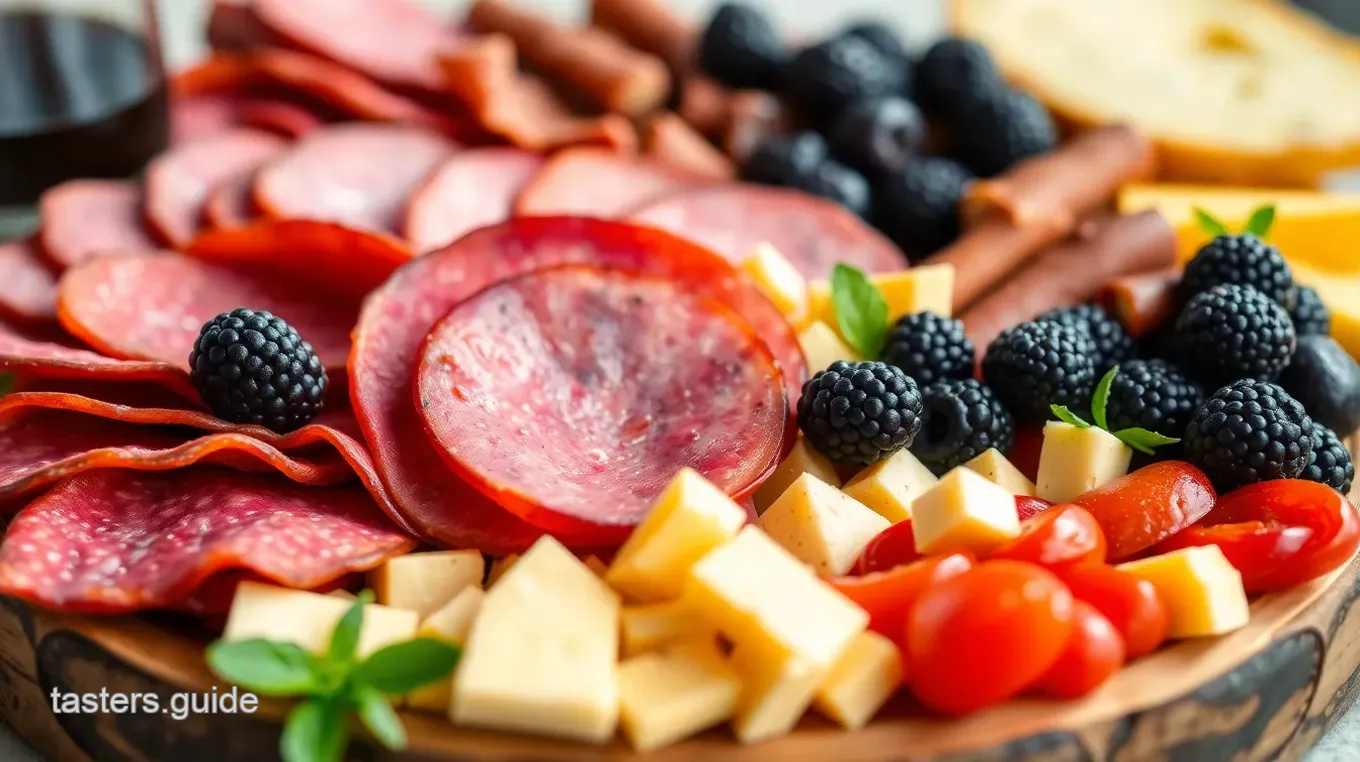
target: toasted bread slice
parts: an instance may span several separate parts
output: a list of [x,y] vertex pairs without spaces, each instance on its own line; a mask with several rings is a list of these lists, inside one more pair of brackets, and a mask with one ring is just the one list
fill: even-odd
[[1136,122],[1158,140],[1164,179],[1266,186],[1315,186],[1329,171],[1360,164],[1360,44],[1280,1],[1259,0],[952,0],[951,23],[956,33],[979,39],[991,49],[1006,77],[1038,97],[1063,120],[1079,128],[1122,120]]

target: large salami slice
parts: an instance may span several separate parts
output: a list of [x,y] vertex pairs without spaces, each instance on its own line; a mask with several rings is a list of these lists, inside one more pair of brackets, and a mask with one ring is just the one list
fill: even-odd
[[184,399],[196,400],[198,395],[189,381],[187,374],[179,365],[165,362],[115,359],[86,350],[67,346],[55,342],[35,340],[8,329],[0,323],[0,372],[14,372],[26,378],[132,383],[149,383],[171,390]]
[[129,182],[109,180],[72,180],[45,191],[38,204],[42,225],[39,239],[41,252],[59,269],[76,265],[96,256],[138,253],[156,249],[157,245],[142,225],[142,193],[139,187]]
[[424,179],[452,153],[453,145],[433,132],[418,128],[386,125],[358,124],[329,127],[314,133],[295,144],[292,150],[259,172],[254,189],[254,201],[265,214],[276,219],[305,219],[336,222],[355,227],[393,233],[400,227],[400,216],[408,197]]
[[557,153],[524,190],[516,202],[515,211],[519,216],[575,215],[608,218],[621,217],[643,203],[678,190],[693,188],[710,182],[703,178],[649,159],[625,155],[597,148],[578,148]]
[[[573,264],[619,269],[670,279],[737,312],[767,344],[782,370],[787,399],[795,399],[806,369],[793,331],[776,309],[728,264],[710,252],[667,233],[598,220],[567,218],[522,218],[472,232],[454,244],[410,262],[367,299],[356,330],[350,365],[351,399],[362,430],[390,494],[411,526],[430,540],[450,547],[473,547],[497,554],[522,551],[541,534],[541,530],[502,508],[452,472],[427,436],[413,400],[413,376],[424,342],[442,316],[482,289],[526,272]],[[618,531],[598,526],[585,534],[554,533],[574,547],[591,548],[614,541]],[[560,446],[558,435],[543,439],[544,446]]]
[[27,242],[16,241],[7,243],[0,243],[0,318],[23,323],[50,322],[55,319],[57,290],[56,279],[49,268],[41,261],[33,247]]
[[210,229],[221,229],[241,227],[248,224],[258,216],[251,195],[254,178],[252,174],[236,178],[220,185],[210,193],[203,207],[204,221]]
[[206,95],[195,97],[177,98],[172,103],[170,111],[171,139],[174,145],[203,138],[230,128],[238,123],[238,108],[234,99],[223,95]]
[[905,257],[891,242],[838,204],[797,191],[736,184],[695,189],[668,195],[631,212],[629,220],[668,230],[715,250],[734,262],[743,261],[757,244],[768,241],[808,278],[826,279],[836,263],[845,262],[868,272],[889,272],[906,267]]
[[167,473],[116,471],[89,472],[64,481],[16,515],[0,547],[0,592],[55,609],[92,612],[126,612],[175,605],[219,572],[242,570],[289,587],[317,588],[351,573],[372,568],[388,558],[412,550],[416,542],[391,525],[363,491],[356,488],[306,488],[277,477],[200,468]]
[[511,147],[490,147],[461,151],[439,167],[409,199],[402,228],[414,251],[423,252],[453,242],[469,231],[510,218],[514,200],[524,186],[542,166],[543,158],[537,154]]
[[161,362],[187,370],[189,352],[203,325],[216,315],[241,307],[270,311],[288,321],[312,346],[327,368],[342,368],[348,355],[350,330],[355,321],[356,307],[298,290],[291,284],[180,256],[106,258],[93,260],[68,271],[60,283],[58,313],[65,329],[110,357]]

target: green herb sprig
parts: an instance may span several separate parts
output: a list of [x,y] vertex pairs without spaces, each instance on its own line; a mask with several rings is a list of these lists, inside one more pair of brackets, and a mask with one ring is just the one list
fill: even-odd
[[[1137,427],[1111,431],[1107,419],[1107,407],[1110,390],[1119,370],[1119,366],[1114,366],[1102,378],[1095,388],[1091,405],[1091,415],[1096,427],[1109,432],[1127,446],[1139,452],[1152,456],[1156,447],[1178,443],[1180,439],[1166,436],[1156,432]],[[1059,420],[1079,428],[1090,428],[1092,424],[1073,413],[1065,406],[1055,404],[1049,407]]]
[[360,660],[356,653],[366,605],[374,600],[371,591],[365,590],[335,625],[325,654],[318,657],[294,643],[262,639],[212,643],[205,654],[211,670],[221,678],[260,695],[301,699],[287,717],[280,743],[280,754],[284,762],[338,762],[343,758],[350,736],[349,715],[355,714],[365,728],[386,748],[399,751],[407,746],[407,734],[389,699],[449,676],[462,654],[458,647],[433,638],[417,638],[387,646]]
[[887,303],[880,291],[860,269],[841,263],[834,267],[831,278],[832,302],[839,332],[860,356],[867,359],[877,359],[882,350],[889,332]]
[[[1264,238],[1273,224],[1276,213],[1275,207],[1271,205],[1263,205],[1253,210],[1248,219],[1242,232],[1253,235],[1259,238]],[[1203,232],[1211,236],[1229,235],[1231,233],[1224,224],[1202,208],[1194,207],[1193,211],[1197,224]]]

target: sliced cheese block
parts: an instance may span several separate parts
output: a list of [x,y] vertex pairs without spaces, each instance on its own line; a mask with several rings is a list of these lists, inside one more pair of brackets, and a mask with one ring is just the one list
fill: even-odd
[[1006,490],[969,469],[960,466],[946,473],[933,487],[914,502],[912,508],[915,545],[918,552],[927,555],[967,552],[984,555],[1017,536],[1020,528],[1014,496]]
[[936,476],[913,455],[904,449],[883,460],[862,470],[845,485],[844,492],[893,523],[911,519],[911,506],[915,499],[926,492],[938,481]]
[[[259,638],[295,643],[311,653],[322,654],[328,648],[334,627],[354,603],[338,596],[289,589],[251,581],[244,581],[238,584],[222,637],[223,641],[239,641]],[[417,612],[370,603],[365,608],[356,654],[362,658],[390,644],[409,640],[415,636],[419,619]]]
[[1184,638],[1225,634],[1245,626],[1250,618],[1249,605],[1240,574],[1229,562],[1216,545],[1186,548],[1146,559],[1119,564],[1116,568],[1149,582],[1155,587],[1166,605],[1170,620],[1169,637]]
[[[443,606],[422,621],[417,629],[417,636],[437,639],[460,646],[465,643],[474,621],[480,610],[485,594],[479,586],[471,585],[466,587]],[[417,689],[406,696],[406,705],[414,709],[445,714],[449,713],[452,696],[452,676]]]
[[834,465],[830,460],[810,446],[800,434],[798,441],[785,459],[755,493],[754,498],[757,513],[763,513],[795,481],[804,474],[809,474],[832,486],[841,486],[841,480]]
[[1035,485],[1026,476],[995,448],[990,448],[964,464],[964,467],[971,469],[1014,495],[1035,496],[1036,492]]
[[624,661],[618,668],[620,721],[625,735],[636,750],[647,751],[665,746],[731,719],[735,713],[742,686],[740,677],[719,651],[714,640],[704,644],[696,641],[663,652],[643,654]]
[[863,632],[855,638],[819,688],[814,703],[818,709],[848,729],[856,730],[865,726],[901,686],[903,677],[902,657],[897,645],[887,638],[875,632]]
[[650,602],[665,601],[678,597],[691,566],[708,552],[734,537],[747,520],[747,513],[722,491],[691,469],[685,468],[680,471],[658,497],[651,511],[619,550],[605,578],[616,589],[636,600]]
[[1063,503],[1125,475],[1131,462],[1132,450],[1109,432],[1094,426],[1082,428],[1061,421],[1050,421],[1045,424],[1036,483],[1037,496],[1053,503]]
[[510,554],[510,555],[494,559],[488,571],[485,584],[488,589],[498,581],[520,558],[519,554]]
[[684,599],[664,603],[633,606],[624,606],[621,611],[621,641],[624,656],[630,656],[654,650],[683,640],[710,635],[716,636],[716,629],[693,610]]
[[603,743],[614,735],[618,710],[617,664],[619,599],[616,593],[552,537],[541,538],[487,593],[470,632],[455,676],[451,718],[456,724]]
[[742,743],[756,743],[788,733],[797,723],[812,703],[818,687],[829,673],[831,667],[814,665],[797,656],[787,655],[780,659],[770,659],[767,654],[753,646],[738,643],[731,657],[731,663],[741,677],[743,686],[733,727],[735,735]]
[[798,335],[798,340],[808,365],[809,373],[814,373],[824,370],[836,361],[858,362],[862,359],[828,324],[820,321],[812,321]]
[[759,288],[795,326],[804,320],[808,311],[808,300],[807,285],[801,273],[771,244],[762,242],[742,262],[742,269],[753,278]]
[[433,613],[469,585],[479,585],[485,573],[484,556],[477,550],[461,550],[407,554],[389,560],[369,573],[370,586],[374,589],[378,603],[415,611],[423,618]]
[[881,292],[888,306],[888,320],[892,322],[905,315],[921,312],[931,312],[944,317],[952,316],[952,297],[954,290],[954,267],[949,264],[919,266],[899,272],[871,276],[870,280]]
[[890,525],[889,521],[841,491],[809,474],[803,474],[760,517],[760,526],[772,538],[796,557],[825,575],[838,576],[848,573],[866,544]]

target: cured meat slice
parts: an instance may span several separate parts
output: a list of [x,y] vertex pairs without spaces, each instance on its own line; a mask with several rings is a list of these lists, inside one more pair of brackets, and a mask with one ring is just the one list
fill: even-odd
[[330,127],[316,132],[296,143],[293,149],[260,171],[255,181],[254,201],[265,214],[276,219],[305,219],[336,222],[363,229],[395,233],[408,196],[452,153],[453,145],[435,133],[419,128],[388,125],[357,124]]
[[323,121],[310,110],[300,105],[272,98],[244,98],[237,94],[202,94],[174,98],[171,109],[171,126],[172,142],[178,144],[197,140],[238,127],[248,127],[295,139],[321,126]]
[[208,22],[206,37],[213,50],[234,50],[266,45],[274,42],[272,34],[258,19],[254,14],[252,0],[213,0]]
[[145,178],[145,216],[148,222],[167,243],[178,249],[187,245],[199,231],[205,200],[215,187],[252,174],[264,163],[283,152],[288,143],[283,138],[254,129],[236,128],[193,140],[162,153],[147,166]]
[[177,144],[194,140],[228,129],[238,122],[239,109],[237,103],[225,96],[208,95],[173,99],[170,111],[171,133],[171,142]]
[[110,613],[169,607],[184,599],[216,574],[239,569],[292,588],[318,588],[353,572],[371,569],[386,559],[412,550],[416,542],[390,524],[364,491],[353,488],[305,488],[275,476],[241,474],[202,468],[168,473],[117,471],[89,472],[64,481],[25,508],[12,521],[0,550],[0,592],[55,609]]
[[190,383],[186,372],[175,364],[152,361],[121,360],[53,342],[32,340],[0,325],[0,372],[15,372],[26,378],[87,380],[102,382],[148,382],[168,389],[189,400],[198,400],[198,395]]
[[[413,400],[413,376],[423,343],[441,316],[488,286],[528,272],[571,264],[623,269],[673,280],[736,311],[765,342],[780,365],[789,401],[795,399],[806,372],[794,332],[775,307],[729,265],[710,252],[667,233],[614,222],[573,218],[522,218],[474,231],[450,246],[411,261],[366,300],[357,326],[350,366],[350,390],[353,406],[379,472],[400,512],[420,535],[445,546],[478,548],[496,555],[523,551],[542,531],[495,504],[450,471],[427,436]],[[557,532],[558,538],[574,547],[590,549],[614,541],[607,529],[580,536]]]
[[236,177],[216,187],[209,195],[203,206],[204,222],[212,229],[243,227],[258,217],[251,196],[254,174]]
[[110,357],[155,361],[188,371],[188,355],[203,325],[217,315],[241,307],[270,311],[288,321],[311,346],[327,368],[343,368],[349,349],[349,332],[355,321],[356,307],[298,291],[288,283],[176,255],[159,257],[133,257],[93,260],[66,273],[60,284],[58,311],[63,326],[71,333]]
[[830,201],[792,190],[737,184],[695,189],[668,195],[638,208],[627,217],[632,221],[670,231],[717,251],[736,264],[744,260],[758,243],[769,242],[807,278],[826,279],[836,264],[844,262],[867,272],[888,272],[906,268],[906,259],[894,244],[845,209]]
[[454,308],[431,332],[423,349],[416,381],[417,406],[429,432],[454,470],[505,508],[546,529],[583,534],[601,525],[624,529],[636,525],[679,468],[690,466],[738,500],[753,490],[777,463],[788,416],[780,375],[769,350],[739,315],[675,282],[619,271],[576,266],[533,272],[491,287]]
[[26,242],[0,243],[0,317],[23,323],[50,322],[56,318],[56,278],[44,263],[40,261],[34,248]]
[[544,160],[537,154],[511,147],[490,147],[464,151],[454,155],[432,174],[409,200],[402,229],[413,250],[423,252],[453,242],[472,230],[510,218],[514,200],[524,186],[542,166]]
[[107,180],[73,180],[61,184],[45,192],[40,198],[38,207],[42,225],[39,236],[40,250],[59,270],[75,265],[97,256],[141,253],[159,248],[142,225],[142,194],[140,188],[130,182]]
[[243,126],[264,130],[292,139],[297,139],[323,126],[323,121],[311,111],[298,105],[280,100],[261,99],[242,102],[239,107],[238,119]]
[[575,148],[556,154],[522,192],[515,205],[515,213],[520,216],[574,215],[613,218],[621,217],[645,202],[676,191],[690,189],[710,182],[700,176],[648,159],[624,155],[596,148]]

